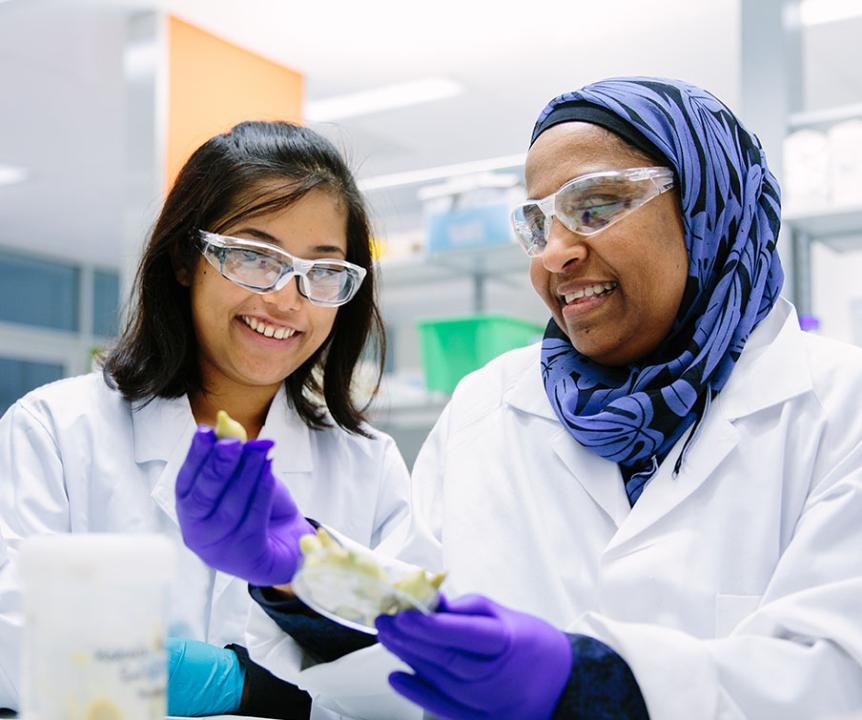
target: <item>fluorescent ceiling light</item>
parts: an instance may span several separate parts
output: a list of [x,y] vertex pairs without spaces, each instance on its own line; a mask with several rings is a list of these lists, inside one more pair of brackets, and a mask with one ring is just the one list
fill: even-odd
[[19,183],[26,179],[28,172],[23,168],[5,165],[0,165],[0,185],[9,185]]
[[463,163],[372,177],[359,181],[360,188],[365,191],[426,182],[448,178],[455,176],[484,172],[504,168],[520,166],[524,164],[526,157],[526,153],[517,154]]
[[799,5],[799,17],[802,25],[807,26],[822,24],[843,20],[862,15],[862,2],[858,0],[802,0]]
[[451,80],[441,78],[432,78],[423,80],[386,86],[371,90],[343,95],[315,101],[308,102],[305,107],[305,116],[308,121],[321,122],[342,119],[396,108],[409,106],[454,96],[463,93],[463,87]]

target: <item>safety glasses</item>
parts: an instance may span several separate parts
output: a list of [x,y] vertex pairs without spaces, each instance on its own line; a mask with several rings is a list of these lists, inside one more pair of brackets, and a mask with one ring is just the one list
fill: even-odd
[[342,306],[354,297],[364,279],[366,272],[364,268],[339,259],[308,260],[295,257],[278,247],[265,242],[224,236],[201,230],[199,234],[201,252],[208,262],[224,277],[234,283],[255,293],[264,294],[281,290],[292,278],[296,277],[297,287],[300,294],[316,305],[330,307]]
[[571,232],[588,236],[598,233],[622,219],[656,197],[673,187],[673,171],[666,167],[644,167],[591,173],[579,176],[567,182],[556,192],[540,200],[527,201],[512,212],[511,219],[517,239],[529,256],[539,256],[545,249],[554,217]]

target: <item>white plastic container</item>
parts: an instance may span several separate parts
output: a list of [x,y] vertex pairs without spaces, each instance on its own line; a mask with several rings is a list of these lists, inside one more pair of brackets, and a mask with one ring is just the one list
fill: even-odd
[[853,119],[833,125],[828,132],[830,185],[832,203],[836,208],[862,206],[862,119]]
[[166,712],[166,659],[164,644],[168,589],[174,573],[175,550],[170,540],[159,535],[99,534],[66,534],[30,538],[21,545],[20,567],[24,598],[25,624],[22,651],[22,718],[26,720],[163,720]]
[[830,202],[829,168],[829,154],[827,137],[824,132],[806,128],[788,135],[784,142],[783,150],[782,207],[786,213],[821,211],[827,208]]

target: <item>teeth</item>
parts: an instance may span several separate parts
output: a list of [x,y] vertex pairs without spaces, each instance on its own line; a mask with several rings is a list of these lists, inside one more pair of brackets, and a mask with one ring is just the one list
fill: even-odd
[[240,316],[244,323],[257,332],[267,337],[278,339],[280,340],[289,338],[296,332],[294,329],[286,327],[278,327],[271,325],[252,317]]
[[605,282],[603,283],[597,283],[569,294],[564,295],[565,302],[569,303],[582,298],[602,294],[611,290],[618,286],[616,282]]

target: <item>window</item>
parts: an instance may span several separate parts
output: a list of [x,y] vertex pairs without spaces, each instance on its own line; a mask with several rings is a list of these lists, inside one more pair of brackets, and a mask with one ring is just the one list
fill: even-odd
[[18,399],[31,390],[44,384],[60,379],[64,376],[64,368],[62,364],[38,362],[6,357],[0,357],[0,416]]
[[95,270],[93,274],[93,333],[98,336],[113,337],[117,335],[118,329],[119,303],[119,287],[120,283],[119,274],[113,271]]
[[80,281],[81,269],[73,265],[23,256],[3,251],[0,255],[0,321],[71,331],[79,331]]

